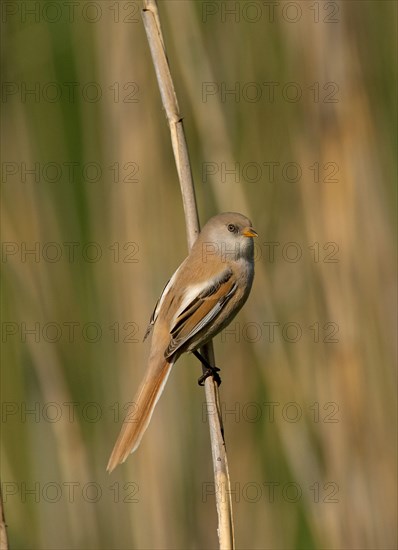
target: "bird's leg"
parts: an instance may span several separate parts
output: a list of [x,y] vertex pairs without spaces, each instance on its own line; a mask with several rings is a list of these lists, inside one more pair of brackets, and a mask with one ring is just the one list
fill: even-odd
[[211,375],[219,387],[221,383],[221,379],[218,373],[220,369],[214,366],[211,366],[207,360],[196,350],[191,351],[201,362],[205,369],[202,376],[198,380],[198,385],[203,386],[206,379]]

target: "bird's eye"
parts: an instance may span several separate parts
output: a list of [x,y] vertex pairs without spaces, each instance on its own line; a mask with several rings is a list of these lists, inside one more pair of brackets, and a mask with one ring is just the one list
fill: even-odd
[[227,229],[228,227],[228,231],[232,232],[236,232],[236,226],[233,224],[228,224]]

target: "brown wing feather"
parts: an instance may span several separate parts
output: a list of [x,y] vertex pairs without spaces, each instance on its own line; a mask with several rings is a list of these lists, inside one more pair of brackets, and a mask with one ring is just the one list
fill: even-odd
[[[166,358],[171,357],[176,351],[189,342],[190,339],[200,330],[205,330],[209,322],[215,318],[232,295],[236,289],[236,285],[233,279],[231,279],[232,272],[228,272],[224,277],[215,284],[211,286],[197,296],[184,310],[177,318],[171,332],[172,337],[169,345],[165,353]],[[208,319],[203,325],[203,320],[205,320],[208,315]]]

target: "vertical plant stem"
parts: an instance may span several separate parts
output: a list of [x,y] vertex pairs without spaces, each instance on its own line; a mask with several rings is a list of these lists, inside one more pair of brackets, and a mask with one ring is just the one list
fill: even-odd
[[1,485],[0,487],[0,550],[8,550],[8,541],[6,525],[4,511],[3,507],[3,503],[1,491]]
[[[163,104],[170,129],[172,145],[180,184],[186,223],[188,245],[189,249],[196,240],[200,229],[194,186],[182,119],[179,112],[179,107],[167,59],[156,0],[144,0],[142,15]],[[211,376],[205,380],[205,391],[210,431],[215,486],[216,502],[218,517],[218,528],[219,546],[224,550],[234,549],[234,533],[231,494],[226,450],[224,441],[218,387]],[[213,346],[210,341],[201,351],[211,364],[215,365]]]

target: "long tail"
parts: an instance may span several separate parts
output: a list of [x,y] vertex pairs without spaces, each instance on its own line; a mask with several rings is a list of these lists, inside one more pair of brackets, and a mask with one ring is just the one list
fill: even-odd
[[130,406],[125,419],[120,433],[114,447],[107,465],[107,471],[111,472],[119,464],[124,462],[130,453],[134,452],[138,447],[151,419],[154,409],[159,398],[162,393],[172,367],[175,361],[174,359],[170,362],[163,358],[159,359],[158,355],[151,358],[148,367],[145,377],[137,394],[134,401]]

